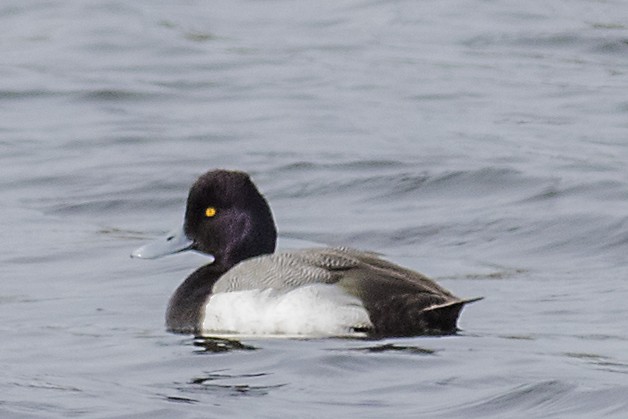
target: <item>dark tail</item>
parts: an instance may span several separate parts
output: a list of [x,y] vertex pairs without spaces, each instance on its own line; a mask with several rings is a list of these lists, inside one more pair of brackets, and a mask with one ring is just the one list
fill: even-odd
[[467,304],[472,303],[483,299],[484,297],[461,300],[457,300],[436,305],[427,308],[423,310],[427,322],[433,329],[441,331],[445,333],[454,333],[458,331],[457,324],[457,320],[462,309]]
[[458,317],[464,305],[482,299],[478,298],[464,300],[456,299],[434,305],[432,301],[426,301],[426,294],[401,294],[392,296],[383,302],[377,301],[367,307],[371,321],[374,327],[370,335],[375,337],[433,335],[443,335],[454,334],[458,331],[457,324]]

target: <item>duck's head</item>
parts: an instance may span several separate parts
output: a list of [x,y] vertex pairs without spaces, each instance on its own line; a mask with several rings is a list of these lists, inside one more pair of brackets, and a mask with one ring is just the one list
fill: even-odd
[[240,261],[256,256],[274,252],[277,235],[275,225],[269,205],[246,173],[236,171],[217,170],[206,173],[199,178],[190,189],[188,197],[183,228],[169,234],[163,239],[146,245],[134,251],[132,257],[151,259],[186,250],[196,250],[212,256],[215,264],[228,269]]

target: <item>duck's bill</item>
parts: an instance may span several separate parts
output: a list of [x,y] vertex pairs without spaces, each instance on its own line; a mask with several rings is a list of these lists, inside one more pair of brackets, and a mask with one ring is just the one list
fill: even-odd
[[166,236],[149,243],[133,251],[130,257],[146,259],[155,259],[164,256],[192,249],[194,244],[194,242],[187,237],[182,229],[178,229],[167,234]]

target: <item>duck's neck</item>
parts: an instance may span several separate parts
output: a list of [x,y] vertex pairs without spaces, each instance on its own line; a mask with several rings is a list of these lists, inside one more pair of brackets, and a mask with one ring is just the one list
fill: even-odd
[[215,283],[229,268],[219,264],[209,264],[198,269],[189,276],[177,289],[170,300],[166,316],[166,325],[168,330],[175,333],[196,334],[201,331],[205,306],[209,297],[212,292],[212,288]]

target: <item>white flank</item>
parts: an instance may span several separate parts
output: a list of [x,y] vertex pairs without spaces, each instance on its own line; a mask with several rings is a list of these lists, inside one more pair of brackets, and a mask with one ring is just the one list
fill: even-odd
[[211,296],[207,305],[203,325],[204,334],[219,334],[230,333],[244,335],[265,335],[310,336],[314,337],[329,336],[347,336],[359,334],[352,329],[358,327],[362,328],[372,326],[368,314],[358,298],[351,296],[335,285],[321,284],[314,284],[287,291],[281,291],[273,289],[252,290],[220,293]]

